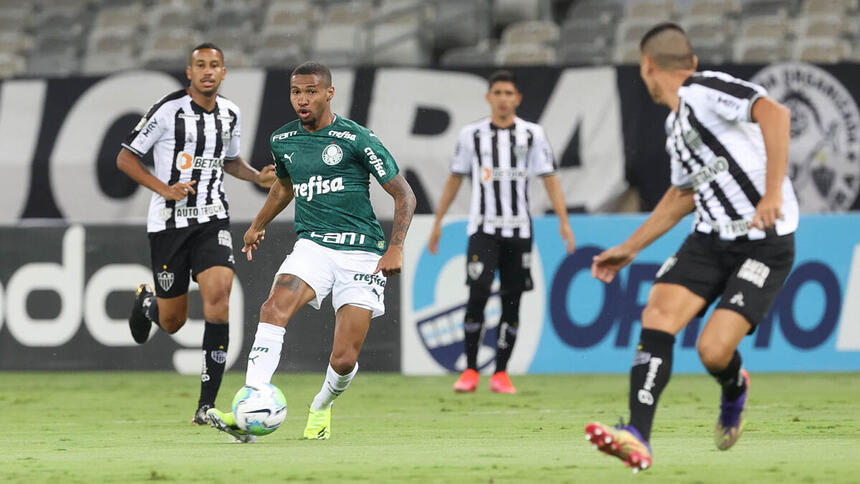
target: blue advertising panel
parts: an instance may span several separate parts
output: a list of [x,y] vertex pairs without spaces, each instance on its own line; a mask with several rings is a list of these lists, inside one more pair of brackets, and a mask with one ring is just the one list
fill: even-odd
[[[591,277],[590,268],[592,257],[607,248],[622,242],[645,220],[645,215],[570,216],[577,239],[577,251],[571,255],[565,254],[554,217],[535,218],[534,226],[535,253],[534,278],[542,278],[542,303],[524,304],[520,332],[536,332],[522,326],[541,320],[533,346],[515,350],[528,360],[521,370],[533,373],[627,373],[640,330],[640,316],[656,273],[664,261],[675,252],[691,229],[691,218],[687,218],[645,250],[608,285]],[[770,313],[753,334],[745,338],[740,347],[746,367],[756,371],[847,371],[860,369],[860,306],[855,302],[860,296],[860,215],[803,215],[797,236],[795,265]],[[414,274],[404,285],[404,330],[403,366],[406,373],[438,372],[433,362],[446,371],[458,370],[455,362],[462,351],[462,311],[456,309],[465,302],[466,290],[458,289],[460,300],[440,300],[448,285],[462,286],[463,280],[442,271],[449,262],[460,265],[466,242],[464,221],[446,224],[438,255],[433,256],[422,246],[415,262]],[[702,318],[696,318],[677,336],[674,370],[683,373],[704,371],[696,352],[696,340],[711,311]],[[420,329],[417,323],[433,325],[431,331]],[[492,335],[482,343],[492,349]],[[423,342],[419,348],[409,347],[415,340]],[[494,316],[487,312],[488,325]],[[410,311],[422,318],[410,318]],[[430,358],[420,357],[423,350]],[[439,322],[447,315],[447,324]],[[412,330],[417,338],[409,338]]]

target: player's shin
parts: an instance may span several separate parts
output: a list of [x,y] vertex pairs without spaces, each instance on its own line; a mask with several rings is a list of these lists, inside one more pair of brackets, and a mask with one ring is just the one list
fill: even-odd
[[484,310],[490,293],[489,289],[476,284],[471,286],[469,299],[467,304],[464,325],[464,335],[465,351],[467,362],[467,368],[477,370],[477,359],[484,321]]
[[248,357],[245,385],[251,385],[270,382],[280,360],[281,351],[285,332],[285,328],[268,323],[260,322],[257,328],[255,339]]
[[207,322],[205,324],[202,347],[204,360],[201,376],[201,388],[198,408],[207,405],[214,407],[215,400],[221,383],[226,364],[227,352],[229,340],[229,327],[227,323],[218,324]]
[[743,394],[746,389],[746,380],[742,374],[742,361],[739,353],[736,349],[732,358],[727,367],[719,371],[714,371],[709,369],[709,373],[715,378],[722,388],[723,395],[727,401],[734,401]]
[[506,371],[507,365],[513,350],[517,335],[519,322],[519,310],[521,295],[523,293],[517,292],[515,293],[504,293],[501,295],[502,305],[502,312],[499,325],[498,334],[495,372],[501,372]]
[[323,410],[328,409],[336,398],[346,390],[357,373],[359,366],[356,361],[354,368],[348,373],[344,375],[338,374],[332,367],[330,363],[328,366],[325,379],[320,391],[315,397],[312,403],[312,410]]
[[629,424],[635,427],[640,433],[646,442],[650,440],[650,434],[659,396],[667,385],[671,374],[673,347],[675,339],[674,335],[660,330],[642,329],[630,376],[630,389],[629,404],[631,414]]

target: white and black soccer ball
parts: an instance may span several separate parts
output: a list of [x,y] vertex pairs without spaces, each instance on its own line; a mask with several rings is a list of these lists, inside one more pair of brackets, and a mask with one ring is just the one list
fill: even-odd
[[266,435],[275,431],[285,420],[287,413],[287,403],[283,392],[275,386],[270,384],[264,384],[246,385],[239,390],[232,401],[232,410],[238,427],[252,435]]

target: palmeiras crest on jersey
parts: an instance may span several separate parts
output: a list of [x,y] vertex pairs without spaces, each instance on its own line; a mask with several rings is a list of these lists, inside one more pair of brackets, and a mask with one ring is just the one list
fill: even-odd
[[174,278],[174,273],[164,270],[164,271],[157,273],[157,277],[159,285],[164,291],[169,291],[169,290],[174,282],[175,276]]
[[323,150],[322,155],[322,160],[328,165],[336,165],[342,160],[343,156],[343,152],[340,146],[334,143],[329,145]]
[[853,97],[840,81],[821,68],[806,63],[782,63],[769,66],[759,72],[750,80],[768,89],[768,95],[791,109],[791,136],[788,173],[792,181],[802,212],[844,211],[851,208],[860,192],[860,111]]

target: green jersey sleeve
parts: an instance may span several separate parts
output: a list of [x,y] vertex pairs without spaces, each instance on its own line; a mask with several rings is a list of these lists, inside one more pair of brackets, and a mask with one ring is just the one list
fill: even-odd
[[362,152],[359,155],[369,173],[376,178],[380,185],[383,185],[392,179],[399,173],[399,169],[392,155],[371,130],[365,130],[358,140],[357,149]]

